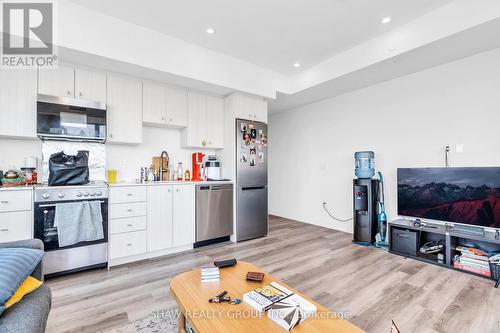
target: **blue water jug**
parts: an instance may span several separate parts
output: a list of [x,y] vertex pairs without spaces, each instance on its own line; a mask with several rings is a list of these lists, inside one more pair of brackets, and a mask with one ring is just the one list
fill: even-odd
[[373,177],[375,173],[375,169],[374,152],[372,151],[363,151],[361,152],[355,152],[354,156],[355,158],[355,173],[356,177],[363,179],[369,179]]

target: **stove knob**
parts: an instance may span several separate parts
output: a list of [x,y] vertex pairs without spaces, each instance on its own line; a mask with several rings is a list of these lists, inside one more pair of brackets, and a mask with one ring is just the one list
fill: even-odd
[[90,192],[90,196],[94,197],[96,194],[95,192],[91,193]]
[[63,197],[64,199],[65,194],[64,193],[60,193],[59,192],[58,197],[62,199]]
[[43,193],[42,196],[43,199],[48,199],[50,196],[50,194],[48,193]]
[[75,195],[78,197],[82,197],[83,193],[82,195],[82,192],[79,192]]
[[86,191],[83,195],[86,197],[90,196],[89,195],[88,191],[87,193]]
[[100,191],[99,190],[96,194],[98,195],[96,196],[102,196],[102,192]]

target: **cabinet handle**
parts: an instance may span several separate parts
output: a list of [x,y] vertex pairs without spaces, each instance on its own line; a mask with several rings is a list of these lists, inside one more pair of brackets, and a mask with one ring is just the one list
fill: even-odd
[[172,192],[171,191],[171,189],[168,189],[168,193]]
[[176,188],[176,192],[179,192],[181,190],[177,189]]
[[69,89],[67,92],[68,95],[71,95],[71,91]]
[[126,210],[129,212],[130,212],[134,211],[131,209]]
[[4,204],[8,204],[10,202],[8,201],[1,201],[0,203]]
[[163,122],[165,120],[163,116],[162,115],[161,119]]
[[130,243],[127,243],[127,246],[132,246],[134,244]]
[[128,193],[127,196],[133,196],[133,194],[132,193]]
[[113,134],[111,132],[110,134],[110,138],[113,138]]
[[133,227],[133,224],[127,224],[128,227]]
[[202,142],[202,146],[205,147],[207,143],[206,144],[206,140],[203,140]]
[[169,119],[170,123],[172,120],[171,116]]
[[79,92],[79,96],[83,96],[83,93],[81,92]]
[[8,229],[0,229],[1,232],[6,232],[10,229],[6,228]]
[[256,115],[254,115],[254,118],[256,118]]

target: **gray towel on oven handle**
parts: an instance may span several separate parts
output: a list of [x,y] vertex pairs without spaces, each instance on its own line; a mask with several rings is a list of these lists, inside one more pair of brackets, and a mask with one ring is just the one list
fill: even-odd
[[58,231],[58,238],[59,246],[63,247],[72,245],[84,241],[92,241],[104,238],[103,237],[102,216],[99,202],[90,202],[85,201],[81,202],[56,204],[54,227],[57,227]]

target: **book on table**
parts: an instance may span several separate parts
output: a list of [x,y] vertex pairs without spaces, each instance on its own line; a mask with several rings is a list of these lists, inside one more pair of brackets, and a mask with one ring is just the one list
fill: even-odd
[[286,298],[271,305],[267,313],[269,318],[287,330],[290,330],[308,318],[314,316],[317,310],[316,306],[302,297],[296,294],[294,294]]
[[243,297],[243,301],[247,303],[254,308],[260,312],[264,312],[268,310],[271,305],[288,297],[294,294],[293,292],[275,282],[272,282],[268,284],[247,293]]

